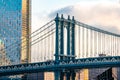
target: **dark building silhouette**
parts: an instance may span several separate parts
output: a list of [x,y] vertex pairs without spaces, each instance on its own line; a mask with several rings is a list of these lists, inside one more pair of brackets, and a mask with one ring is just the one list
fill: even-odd
[[97,76],[97,80],[114,80],[113,76],[112,75],[112,68],[110,68],[101,74]]

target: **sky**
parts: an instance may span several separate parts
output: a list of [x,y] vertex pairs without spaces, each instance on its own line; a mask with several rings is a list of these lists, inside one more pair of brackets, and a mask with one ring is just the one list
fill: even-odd
[[56,0],[32,0],[32,31],[36,30],[37,29],[41,26],[45,24],[46,22],[55,17],[56,13],[58,13],[62,14],[75,16],[76,19],[85,23],[102,28],[107,30],[111,30],[109,31],[120,33],[120,28],[119,24],[120,26],[119,20],[120,22],[120,0],[58,0],[60,1]]
[[[52,19],[55,18],[56,14],[56,13],[63,14],[64,14],[64,17],[69,16],[67,15],[74,16],[75,16],[75,20],[85,23],[89,25],[97,27],[114,33],[120,34],[120,0],[32,0],[32,32],[39,28],[46,23]],[[34,55],[33,53],[34,57],[38,56],[39,54]],[[36,58],[33,58],[33,62],[34,61]],[[34,50],[33,51],[34,53]]]

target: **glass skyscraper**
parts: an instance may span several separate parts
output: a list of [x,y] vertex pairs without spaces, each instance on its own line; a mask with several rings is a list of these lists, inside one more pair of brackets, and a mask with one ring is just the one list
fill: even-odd
[[[31,5],[30,0],[0,0],[0,42],[1,40],[4,46],[4,51],[7,59],[9,59],[11,64],[17,64],[21,62],[23,63],[31,61],[30,60],[30,40],[28,39],[29,37],[30,32],[31,34],[31,26],[30,24],[31,20],[30,22],[31,18],[30,20]],[[3,50],[2,48],[1,50]]]

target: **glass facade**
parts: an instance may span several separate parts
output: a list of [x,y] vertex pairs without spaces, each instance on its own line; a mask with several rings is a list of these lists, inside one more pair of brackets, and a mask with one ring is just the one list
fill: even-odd
[[[29,57],[28,56],[30,54],[29,47],[29,40],[25,40],[30,36],[28,36],[30,33],[30,22],[29,18],[31,16],[27,14],[30,12],[29,8],[28,8],[25,10],[24,11],[23,5],[27,7],[28,7],[29,3],[27,3],[28,2],[30,2],[30,0],[13,0],[15,1],[11,0],[0,0],[0,39],[3,43],[4,44],[4,48],[5,54],[7,59],[9,59],[11,64],[17,64],[23,61],[29,60],[28,58],[31,58]],[[27,56],[24,56],[25,57],[27,58],[24,58],[23,57],[23,55],[25,55],[28,54]],[[23,1],[27,1],[26,2],[26,4],[23,3]],[[25,39],[23,43],[23,38]],[[22,45],[24,42],[24,46]],[[23,49],[24,49],[24,53],[23,53]],[[21,60],[23,59],[27,59],[25,60]],[[25,47],[27,48],[23,48],[24,47]],[[27,12],[24,12],[25,11]]]

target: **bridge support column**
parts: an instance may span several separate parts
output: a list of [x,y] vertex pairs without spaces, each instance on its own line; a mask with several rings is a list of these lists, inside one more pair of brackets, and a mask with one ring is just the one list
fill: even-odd
[[[60,18],[58,15],[58,13],[55,19],[56,27],[56,43],[55,58],[55,62],[58,63],[59,63],[59,60],[63,60],[68,59],[68,60],[75,59],[75,23],[74,16],[71,20],[69,15],[68,17],[68,21],[66,21],[63,17],[63,16],[62,14]],[[67,54],[65,57],[64,50],[64,32],[65,24],[67,24]],[[64,78],[64,72],[57,70],[55,72],[55,80],[63,80]],[[74,74],[71,74],[71,70],[67,72],[66,75],[66,80],[75,80]],[[56,66],[58,65],[57,63]]]
[[71,80],[75,80],[76,73],[74,72],[72,72],[71,75]]
[[61,72],[60,76],[60,80],[64,80],[64,72]]
[[75,80],[76,73],[73,71],[69,71],[71,72],[67,72],[66,75],[66,80]]
[[55,71],[54,74],[55,80],[64,80],[64,72],[59,71]]
[[60,72],[59,71],[55,71],[54,73],[54,77],[55,79],[53,80],[60,80]]
[[71,52],[72,57],[73,55],[72,59],[75,59],[75,22],[74,17],[73,15],[72,20],[73,24],[72,22],[71,32],[72,36],[71,34],[71,46],[72,44],[71,50],[72,54]]
[[[64,58],[64,21],[63,14],[61,15],[60,26],[60,48],[59,46],[60,50],[60,54],[59,52],[60,56],[60,60],[63,60]],[[58,36],[59,36],[59,35],[58,34]]]
[[[59,60],[63,60],[64,58],[64,20],[63,16],[62,14],[61,19],[57,13],[56,19],[55,17],[56,29],[56,45],[55,56],[55,60],[57,64],[55,65],[58,65]],[[55,80],[63,80],[64,74],[62,74],[62,71],[56,70],[55,73]]]
[[67,72],[66,75],[66,80],[70,80],[70,74],[71,76],[70,72]]
[[[70,32],[70,27],[71,23],[69,22],[67,22],[67,59],[70,60],[70,54],[71,56],[70,51],[70,45],[71,47],[70,41],[71,43],[70,38],[71,40],[70,35],[71,35]],[[68,16],[68,20],[70,20],[70,16]]]
[[68,60],[73,59],[75,59],[75,21],[73,16],[72,21],[70,18],[70,16],[68,16],[68,21],[71,21],[74,23],[68,22],[67,23],[67,58]]
[[55,19],[56,25],[56,46],[55,59],[56,61],[61,60],[63,60],[64,54],[64,19],[62,14],[61,19],[58,15],[58,13]]

